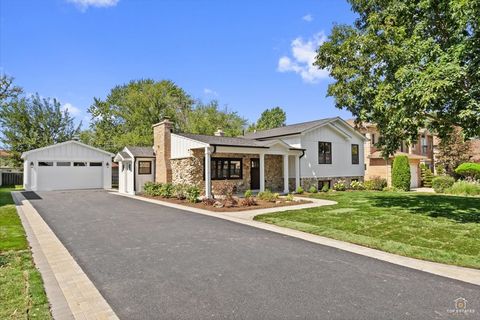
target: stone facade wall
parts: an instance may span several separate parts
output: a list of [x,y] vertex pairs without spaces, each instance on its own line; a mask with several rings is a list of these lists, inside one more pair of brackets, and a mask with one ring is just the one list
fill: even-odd
[[[300,180],[300,184],[305,191],[306,191],[313,186],[314,186],[318,189],[318,183],[321,181],[326,181],[330,180],[330,183],[331,189],[335,183],[340,180],[345,180],[348,187],[350,185],[351,181],[355,179],[359,181],[363,181],[364,180],[363,176],[350,176],[348,177],[327,177],[305,178],[301,178]],[[290,184],[292,183],[292,179],[290,179]],[[293,178],[293,186],[295,182]]]
[[[204,150],[194,150],[191,158],[171,159],[172,177],[172,183],[177,184],[183,184],[196,185],[204,191],[204,179],[203,175],[204,157]],[[246,154],[223,153],[219,154],[212,154],[212,158],[242,158],[242,179],[212,180],[212,189],[214,193],[219,184],[225,181],[232,182],[236,187],[238,193],[250,189],[251,181],[250,167],[252,158],[260,158],[255,154]],[[276,155],[265,155],[265,188],[274,191],[283,191],[283,160],[282,156]]]

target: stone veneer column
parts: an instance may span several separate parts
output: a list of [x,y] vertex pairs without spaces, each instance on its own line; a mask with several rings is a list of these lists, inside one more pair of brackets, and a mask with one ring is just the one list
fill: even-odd
[[300,185],[300,156],[296,155],[295,156],[295,191],[299,189]]
[[211,151],[210,147],[205,147],[205,197],[207,198],[211,198],[212,196],[211,172],[211,155],[212,151]]
[[172,173],[170,160],[171,158],[171,132],[173,127],[173,123],[166,118],[161,122],[153,125],[154,137],[154,141],[155,163],[155,181],[162,183],[170,183],[172,180]]

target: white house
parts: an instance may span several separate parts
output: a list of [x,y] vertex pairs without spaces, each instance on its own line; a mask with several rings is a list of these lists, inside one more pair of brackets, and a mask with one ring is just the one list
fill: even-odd
[[[154,125],[154,148],[144,148],[136,155],[132,150],[136,147],[127,147],[115,156],[115,161],[120,162],[120,192],[131,193],[141,192],[145,181],[168,182],[176,184],[191,184],[200,186],[209,198],[222,181],[229,181],[235,184],[238,191],[250,189],[262,191],[268,189],[286,193],[297,189],[300,185],[306,189],[312,186],[320,188],[326,184],[331,185],[336,181],[342,179],[349,183],[353,180],[362,180],[364,173],[364,136],[356,131],[341,118],[336,117],[291,125],[249,134],[241,137],[225,137],[220,129],[214,136],[172,132],[173,125],[168,119]],[[143,162],[142,167],[147,166],[146,161],[152,161],[153,169],[144,169],[144,174],[139,173],[140,157]]]
[[33,150],[23,153],[21,157],[24,161],[24,189],[31,191],[40,191],[101,188],[106,189],[111,188],[111,160],[114,155],[108,152],[76,141],[65,142]]

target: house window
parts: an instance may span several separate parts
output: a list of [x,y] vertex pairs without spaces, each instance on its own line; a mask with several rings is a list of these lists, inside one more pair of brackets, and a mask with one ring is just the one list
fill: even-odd
[[371,145],[374,145],[375,143],[375,134],[372,133],[371,136]]
[[75,167],[82,167],[87,166],[87,162],[74,162],[73,165]]
[[45,161],[39,161],[38,164],[40,166],[53,166],[53,162]]
[[326,186],[327,186],[329,190],[331,186],[331,180],[321,180],[323,181],[318,181],[318,190],[320,191]]
[[331,142],[318,142],[318,163],[321,164],[332,164],[332,149]]
[[359,164],[359,145],[357,144],[352,144],[351,146],[351,150],[352,164]]
[[138,173],[141,174],[151,174],[152,172],[152,162],[150,161],[139,161],[138,166]]
[[90,162],[89,164],[91,167],[94,166],[102,166],[102,162]]
[[211,180],[234,179],[242,179],[243,175],[242,164],[242,159],[232,158],[211,158]]
[[55,164],[58,166],[64,166],[68,167],[71,166],[71,162],[68,162],[60,161]]

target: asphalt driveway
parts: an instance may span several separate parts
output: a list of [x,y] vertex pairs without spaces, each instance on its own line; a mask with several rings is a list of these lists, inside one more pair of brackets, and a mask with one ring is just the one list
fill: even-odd
[[454,308],[454,300],[460,297],[468,299],[468,309],[476,309],[476,314],[464,318],[476,318],[480,312],[480,287],[402,267],[355,254],[223,220],[110,194],[103,191],[71,191],[67,192],[38,192],[38,199],[31,198],[31,202],[100,291],[121,319],[444,319],[455,317],[447,311]]

